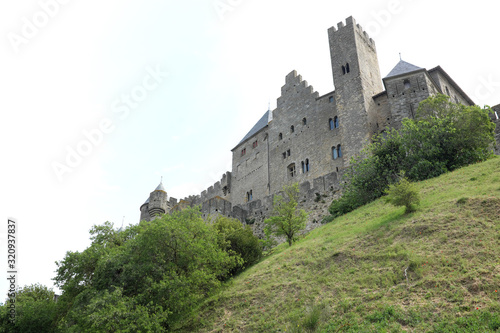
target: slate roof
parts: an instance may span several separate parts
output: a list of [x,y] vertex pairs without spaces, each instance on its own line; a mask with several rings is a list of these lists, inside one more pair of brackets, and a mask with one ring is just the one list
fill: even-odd
[[387,78],[399,75],[404,74],[423,69],[417,66],[411,64],[402,60],[399,61],[399,62],[391,71],[385,78]]
[[258,132],[266,126],[267,126],[268,122],[269,112],[271,111],[266,111],[266,112],[257,122],[252,128],[243,138],[238,144],[236,147]]
[[164,188],[162,183],[160,183],[155,190],[155,191],[159,191],[158,190],[166,192],[165,188]]

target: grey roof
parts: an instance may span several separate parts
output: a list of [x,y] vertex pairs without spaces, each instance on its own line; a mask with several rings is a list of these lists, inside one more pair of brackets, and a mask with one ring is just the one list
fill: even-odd
[[417,66],[411,64],[402,60],[401,59],[398,63],[391,71],[386,77],[387,78],[399,75],[404,74],[423,69]]
[[158,190],[166,192],[165,188],[164,188],[162,183],[160,183],[155,190],[155,191],[159,191]]
[[146,201],[145,201],[143,205],[146,204],[150,203],[149,202],[149,198],[150,200],[149,196]]
[[266,111],[266,112],[257,122],[252,128],[243,138],[238,144],[237,146],[239,145],[258,132],[266,126],[267,126],[268,122],[269,112],[271,111]]

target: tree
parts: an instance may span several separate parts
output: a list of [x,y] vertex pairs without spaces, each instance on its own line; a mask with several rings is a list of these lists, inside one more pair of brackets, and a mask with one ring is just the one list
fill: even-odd
[[263,222],[269,230],[276,236],[285,236],[290,247],[295,240],[298,232],[305,228],[307,216],[307,213],[302,209],[297,209],[299,192],[298,185],[297,183],[292,185],[285,185],[283,189],[284,197],[281,195],[275,195],[273,202],[273,216]]
[[216,229],[220,237],[220,246],[231,255],[239,256],[242,260],[241,265],[236,267],[231,272],[231,276],[241,271],[247,267],[257,262],[262,257],[262,247],[258,239],[254,234],[249,225],[245,226],[238,220],[219,215],[213,222],[212,226]]
[[58,302],[61,308],[59,326],[62,331],[75,332],[135,332],[166,331],[182,318],[189,315],[199,305],[202,300],[217,290],[221,285],[223,279],[236,267],[240,267],[243,261],[239,255],[232,255],[220,247],[220,237],[215,228],[205,222],[195,207],[171,214],[166,214],[152,221],[143,221],[122,231],[115,231],[112,224],[94,227],[91,232],[93,241],[90,247],[82,252],[69,252],[58,265],[56,283],[64,292]]
[[57,311],[57,306],[54,300],[54,292],[43,285],[36,284],[27,286],[17,291],[15,302],[16,308],[15,323],[10,322],[9,301],[0,307],[0,332],[27,332],[56,332],[56,326],[55,322]]

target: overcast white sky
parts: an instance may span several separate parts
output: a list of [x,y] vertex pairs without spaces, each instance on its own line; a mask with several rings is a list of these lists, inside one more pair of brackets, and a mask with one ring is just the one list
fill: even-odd
[[[21,286],[38,282],[52,287],[56,261],[63,259],[66,251],[82,251],[90,244],[88,232],[92,225],[110,221],[118,226],[138,223],[140,206],[163,178],[168,195],[178,198],[201,192],[230,170],[231,150],[267,109],[269,100],[274,108],[286,75],[295,68],[321,96],[333,90],[327,29],[352,15],[376,40],[381,73],[383,77],[397,64],[400,51],[404,60],[427,69],[441,65],[478,105],[495,105],[500,103],[499,29],[497,4],[489,0],[478,0],[468,6],[449,1],[411,0],[390,1],[202,0],[181,1],[129,0],[21,0],[0,3],[0,214],[1,224],[0,269],[6,272],[6,217],[16,217],[20,225],[19,255],[21,268],[19,282]],[[86,153],[80,160],[68,156],[72,150]],[[0,279],[0,294],[7,290],[6,279]],[[137,102],[125,100],[129,94],[135,94]],[[84,133],[91,133],[92,144]]]

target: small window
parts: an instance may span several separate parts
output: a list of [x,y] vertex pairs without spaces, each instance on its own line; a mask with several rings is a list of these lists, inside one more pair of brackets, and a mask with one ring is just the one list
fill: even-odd
[[246,148],[244,148],[241,152],[241,156],[244,156],[246,153]]
[[346,74],[346,70],[345,66],[340,67],[342,68],[342,74],[345,75]]
[[447,86],[445,87],[446,91],[446,93],[449,97],[450,95],[451,97],[450,92]]
[[286,159],[287,155],[286,156],[286,152],[283,152],[282,157],[283,155],[283,159]]
[[258,146],[258,142],[257,139],[254,143],[253,141],[253,148],[256,148]]
[[329,99],[329,103],[332,103],[334,99],[333,96],[330,96]]
[[302,161],[301,163],[302,169],[302,173],[306,173],[305,163]]
[[245,194],[247,194],[247,202],[248,202],[252,201],[253,197],[252,190],[251,190]]
[[291,154],[290,148],[288,151],[287,149],[287,156],[289,157]]
[[290,132],[293,133],[294,133],[294,128],[293,124],[290,128]]
[[339,144],[337,147],[337,149],[338,157],[342,157],[341,145]]
[[329,121],[329,129],[332,130],[334,129],[334,122],[332,118],[330,118]]
[[302,120],[303,125],[307,125],[307,120],[308,119],[304,118]]
[[280,132],[278,137],[280,141],[281,139],[282,141],[283,137],[282,132],[281,134]]
[[409,80],[407,79],[405,79],[404,82],[404,87],[405,89],[409,89],[411,88],[411,84]]
[[347,63],[345,69],[346,69],[346,73],[349,73],[350,72],[350,68],[349,63]]
[[305,171],[308,172],[310,171],[310,166],[309,161],[310,160],[306,159],[305,166]]
[[288,169],[288,173],[290,178],[292,178],[296,176],[295,164],[290,164],[292,165],[289,165],[287,169]]
[[335,161],[338,157],[337,152],[337,151],[336,147],[332,147],[332,156]]
[[336,115],[334,118],[334,128],[339,128],[339,119]]

